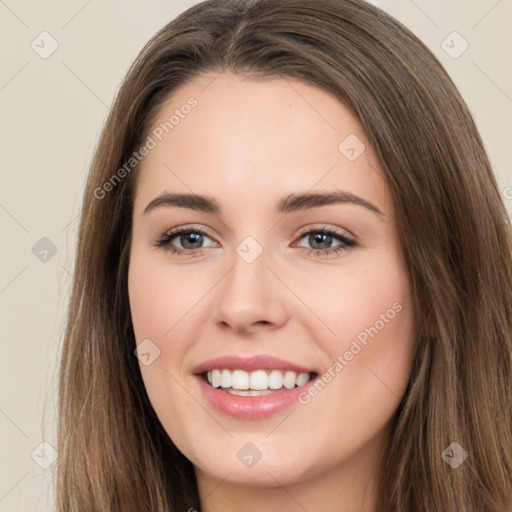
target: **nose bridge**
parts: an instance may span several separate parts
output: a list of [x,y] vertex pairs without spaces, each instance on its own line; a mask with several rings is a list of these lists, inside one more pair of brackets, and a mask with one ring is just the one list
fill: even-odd
[[271,265],[270,248],[265,248],[253,236],[247,236],[235,248],[232,261],[232,268],[225,277],[217,297],[217,318],[221,321],[240,331],[247,331],[256,323],[266,323],[278,324],[284,321],[284,307],[282,293],[279,289],[279,282],[266,266]]

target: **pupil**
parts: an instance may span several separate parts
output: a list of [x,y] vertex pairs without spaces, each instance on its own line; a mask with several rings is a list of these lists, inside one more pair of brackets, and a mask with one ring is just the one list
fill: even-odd
[[[182,235],[181,240],[180,240],[184,248],[191,249],[195,249],[200,247],[201,245],[202,239],[202,235],[200,234],[188,233],[189,234]],[[194,244],[194,238],[197,245],[197,247],[187,247],[187,244],[190,239],[192,239],[192,244]],[[185,241],[185,243],[182,242]]]
[[[314,246],[314,242],[315,244],[318,240],[318,243],[322,244],[322,239],[327,238],[327,241],[323,240],[323,244],[327,244],[326,245],[325,247],[315,247],[318,249],[324,249],[329,248],[329,247],[331,241],[330,239],[332,238],[331,235],[324,233],[317,233],[313,235],[312,234],[313,239],[313,243],[310,245]],[[311,244],[311,239],[310,242]]]

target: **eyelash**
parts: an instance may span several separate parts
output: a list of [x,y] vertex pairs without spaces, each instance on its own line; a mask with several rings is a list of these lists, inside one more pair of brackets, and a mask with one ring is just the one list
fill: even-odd
[[[325,254],[329,255],[338,254],[349,249],[358,247],[357,242],[330,228],[311,229],[303,228],[299,233],[299,241],[306,235],[314,233],[317,234],[326,234],[338,239],[343,245],[328,249],[309,249],[305,247],[298,248],[308,253],[306,254],[320,257]],[[194,233],[203,235],[212,238],[208,233],[203,230],[189,226],[183,226],[164,233],[156,241],[151,244],[158,248],[164,248],[172,254],[179,256],[182,255],[191,255],[200,256],[202,253],[201,249],[187,249],[185,250],[173,247],[170,242],[180,234],[187,234]]]

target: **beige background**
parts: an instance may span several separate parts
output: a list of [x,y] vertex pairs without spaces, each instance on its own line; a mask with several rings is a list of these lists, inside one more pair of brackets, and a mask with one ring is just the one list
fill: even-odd
[[[64,314],[72,280],[78,212],[89,163],[110,104],[129,65],[146,41],[175,15],[196,2],[191,0],[115,1],[83,0],[42,2],[14,0],[0,0],[1,67],[0,72],[0,173],[0,222],[2,241],[0,276],[1,347],[0,362],[0,512],[52,511],[54,464],[44,469],[53,460],[51,447],[39,447],[43,440],[55,446],[56,363],[64,324]],[[512,171],[510,167],[509,148],[512,138],[512,73],[510,65],[512,0],[381,0],[373,2],[399,19],[428,45],[448,70],[471,108],[488,149],[508,210],[512,214]],[[56,254],[48,253],[44,263],[31,250],[44,236],[55,246]],[[45,60],[38,53],[51,50],[51,37],[59,44],[57,50]],[[452,58],[465,47],[464,39],[470,46],[457,58]],[[50,36],[38,36],[46,30]]]

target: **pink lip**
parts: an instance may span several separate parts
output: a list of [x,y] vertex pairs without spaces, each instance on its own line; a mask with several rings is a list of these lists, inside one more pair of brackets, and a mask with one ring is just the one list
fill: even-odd
[[201,375],[196,375],[195,377],[202,392],[208,402],[216,409],[220,412],[239,419],[257,419],[266,418],[284,410],[297,401],[300,394],[307,390],[319,377],[319,375],[302,386],[287,390],[275,392],[271,394],[254,397],[232,395],[225,391],[221,391],[211,386],[205,381]]
[[215,369],[227,369],[232,370],[239,369],[247,371],[254,371],[260,369],[279,369],[293,371],[299,373],[314,372],[314,369],[307,368],[273,356],[267,355],[258,355],[244,358],[237,355],[229,355],[216,358],[202,363],[192,370],[194,374],[200,374]]
[[221,413],[240,419],[254,419],[267,418],[282,411],[298,401],[298,396],[314,383],[318,376],[302,386],[261,396],[251,397],[234,395],[211,386],[206,382],[201,374],[216,369],[225,369],[232,370],[239,369],[247,371],[279,369],[293,371],[300,373],[316,373],[315,370],[269,355],[260,355],[243,358],[237,355],[229,355],[213,359],[200,364],[193,371],[201,391],[208,402]]

